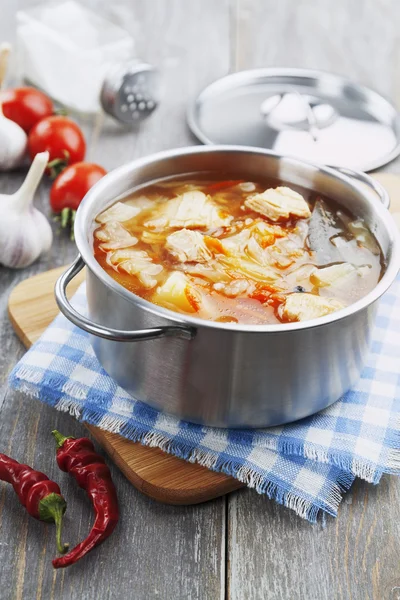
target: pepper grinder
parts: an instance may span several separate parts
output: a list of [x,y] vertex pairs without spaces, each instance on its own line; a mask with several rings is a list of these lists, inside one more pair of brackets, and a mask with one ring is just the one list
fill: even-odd
[[119,121],[126,124],[135,124],[149,117],[159,104],[160,96],[160,80],[159,71],[149,64],[138,61],[130,61],[114,65],[107,74],[103,83],[100,94],[100,102],[104,111]]

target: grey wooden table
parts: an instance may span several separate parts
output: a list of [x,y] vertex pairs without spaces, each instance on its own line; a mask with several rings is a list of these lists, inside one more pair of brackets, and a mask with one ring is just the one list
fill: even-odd
[[[400,480],[385,477],[379,488],[358,482],[343,501],[338,520],[328,519],[325,525],[312,526],[285,509],[247,489],[199,506],[175,507],[158,504],[141,495],[111,466],[121,502],[122,518],[113,538],[71,570],[54,572],[50,562],[54,553],[53,530],[29,518],[15,500],[9,486],[0,486],[0,599],[134,600],[216,600],[223,597],[235,600],[395,600],[400,598]],[[165,96],[158,112],[136,133],[128,133],[107,119],[99,135],[91,119],[80,120],[88,140],[88,158],[111,169],[131,159],[155,151],[195,143],[184,122],[187,104],[203,86],[230,71],[257,66],[294,66],[324,69],[346,75],[400,101],[400,1],[394,0],[190,0],[87,0],[84,4],[102,11],[134,34],[140,56],[163,69],[166,85]],[[86,430],[74,420],[8,389],[6,376],[25,350],[14,334],[7,317],[7,297],[15,285],[24,278],[70,261],[77,254],[73,244],[55,229],[55,242],[49,254],[24,271],[0,270],[0,449],[47,472],[61,483],[70,504],[66,524],[70,543],[76,542],[86,535],[91,517],[89,502],[55,466],[50,432],[54,427],[78,437]],[[16,10],[35,3],[28,0],[0,0],[0,40],[14,41]],[[22,182],[23,173],[0,175],[0,192],[11,192]],[[35,204],[48,214],[48,185],[42,185]],[[387,167],[389,171],[400,171],[400,160]]]

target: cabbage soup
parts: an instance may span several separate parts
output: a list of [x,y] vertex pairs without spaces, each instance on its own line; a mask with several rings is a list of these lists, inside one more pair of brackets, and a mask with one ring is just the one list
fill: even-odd
[[162,180],[140,188],[98,215],[94,235],[94,256],[105,271],[120,284],[135,294],[155,304],[174,311],[217,322],[260,325],[265,324],[310,320],[329,314],[357,301],[375,287],[384,270],[383,256],[377,241],[364,222],[328,198],[301,188],[270,180],[246,181],[224,177],[217,180],[205,174],[200,176]]

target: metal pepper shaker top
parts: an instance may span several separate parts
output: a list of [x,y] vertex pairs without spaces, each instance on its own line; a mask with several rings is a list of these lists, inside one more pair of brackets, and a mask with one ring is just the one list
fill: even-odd
[[136,61],[115,64],[107,74],[103,83],[100,94],[100,101],[104,111],[119,121],[126,124],[135,124],[149,117],[159,104],[160,96],[160,76],[158,70],[149,64]]

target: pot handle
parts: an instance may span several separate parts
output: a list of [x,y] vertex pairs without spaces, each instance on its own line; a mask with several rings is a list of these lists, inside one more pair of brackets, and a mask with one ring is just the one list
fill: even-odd
[[361,182],[371,188],[378,196],[381,202],[385,208],[389,209],[390,203],[390,199],[389,195],[383,186],[377,181],[368,175],[362,172],[355,171],[351,169],[343,167],[335,166],[334,169],[347,176],[355,179]]
[[147,329],[127,331],[109,328],[95,323],[75,310],[70,303],[66,295],[66,288],[73,278],[84,268],[85,264],[81,256],[79,255],[66,272],[61,275],[57,281],[55,287],[55,296],[58,307],[65,317],[81,329],[93,335],[109,340],[114,341],[129,342],[151,340],[163,337],[170,336],[178,337],[187,340],[193,339],[197,331],[193,328],[188,326],[163,326]]

